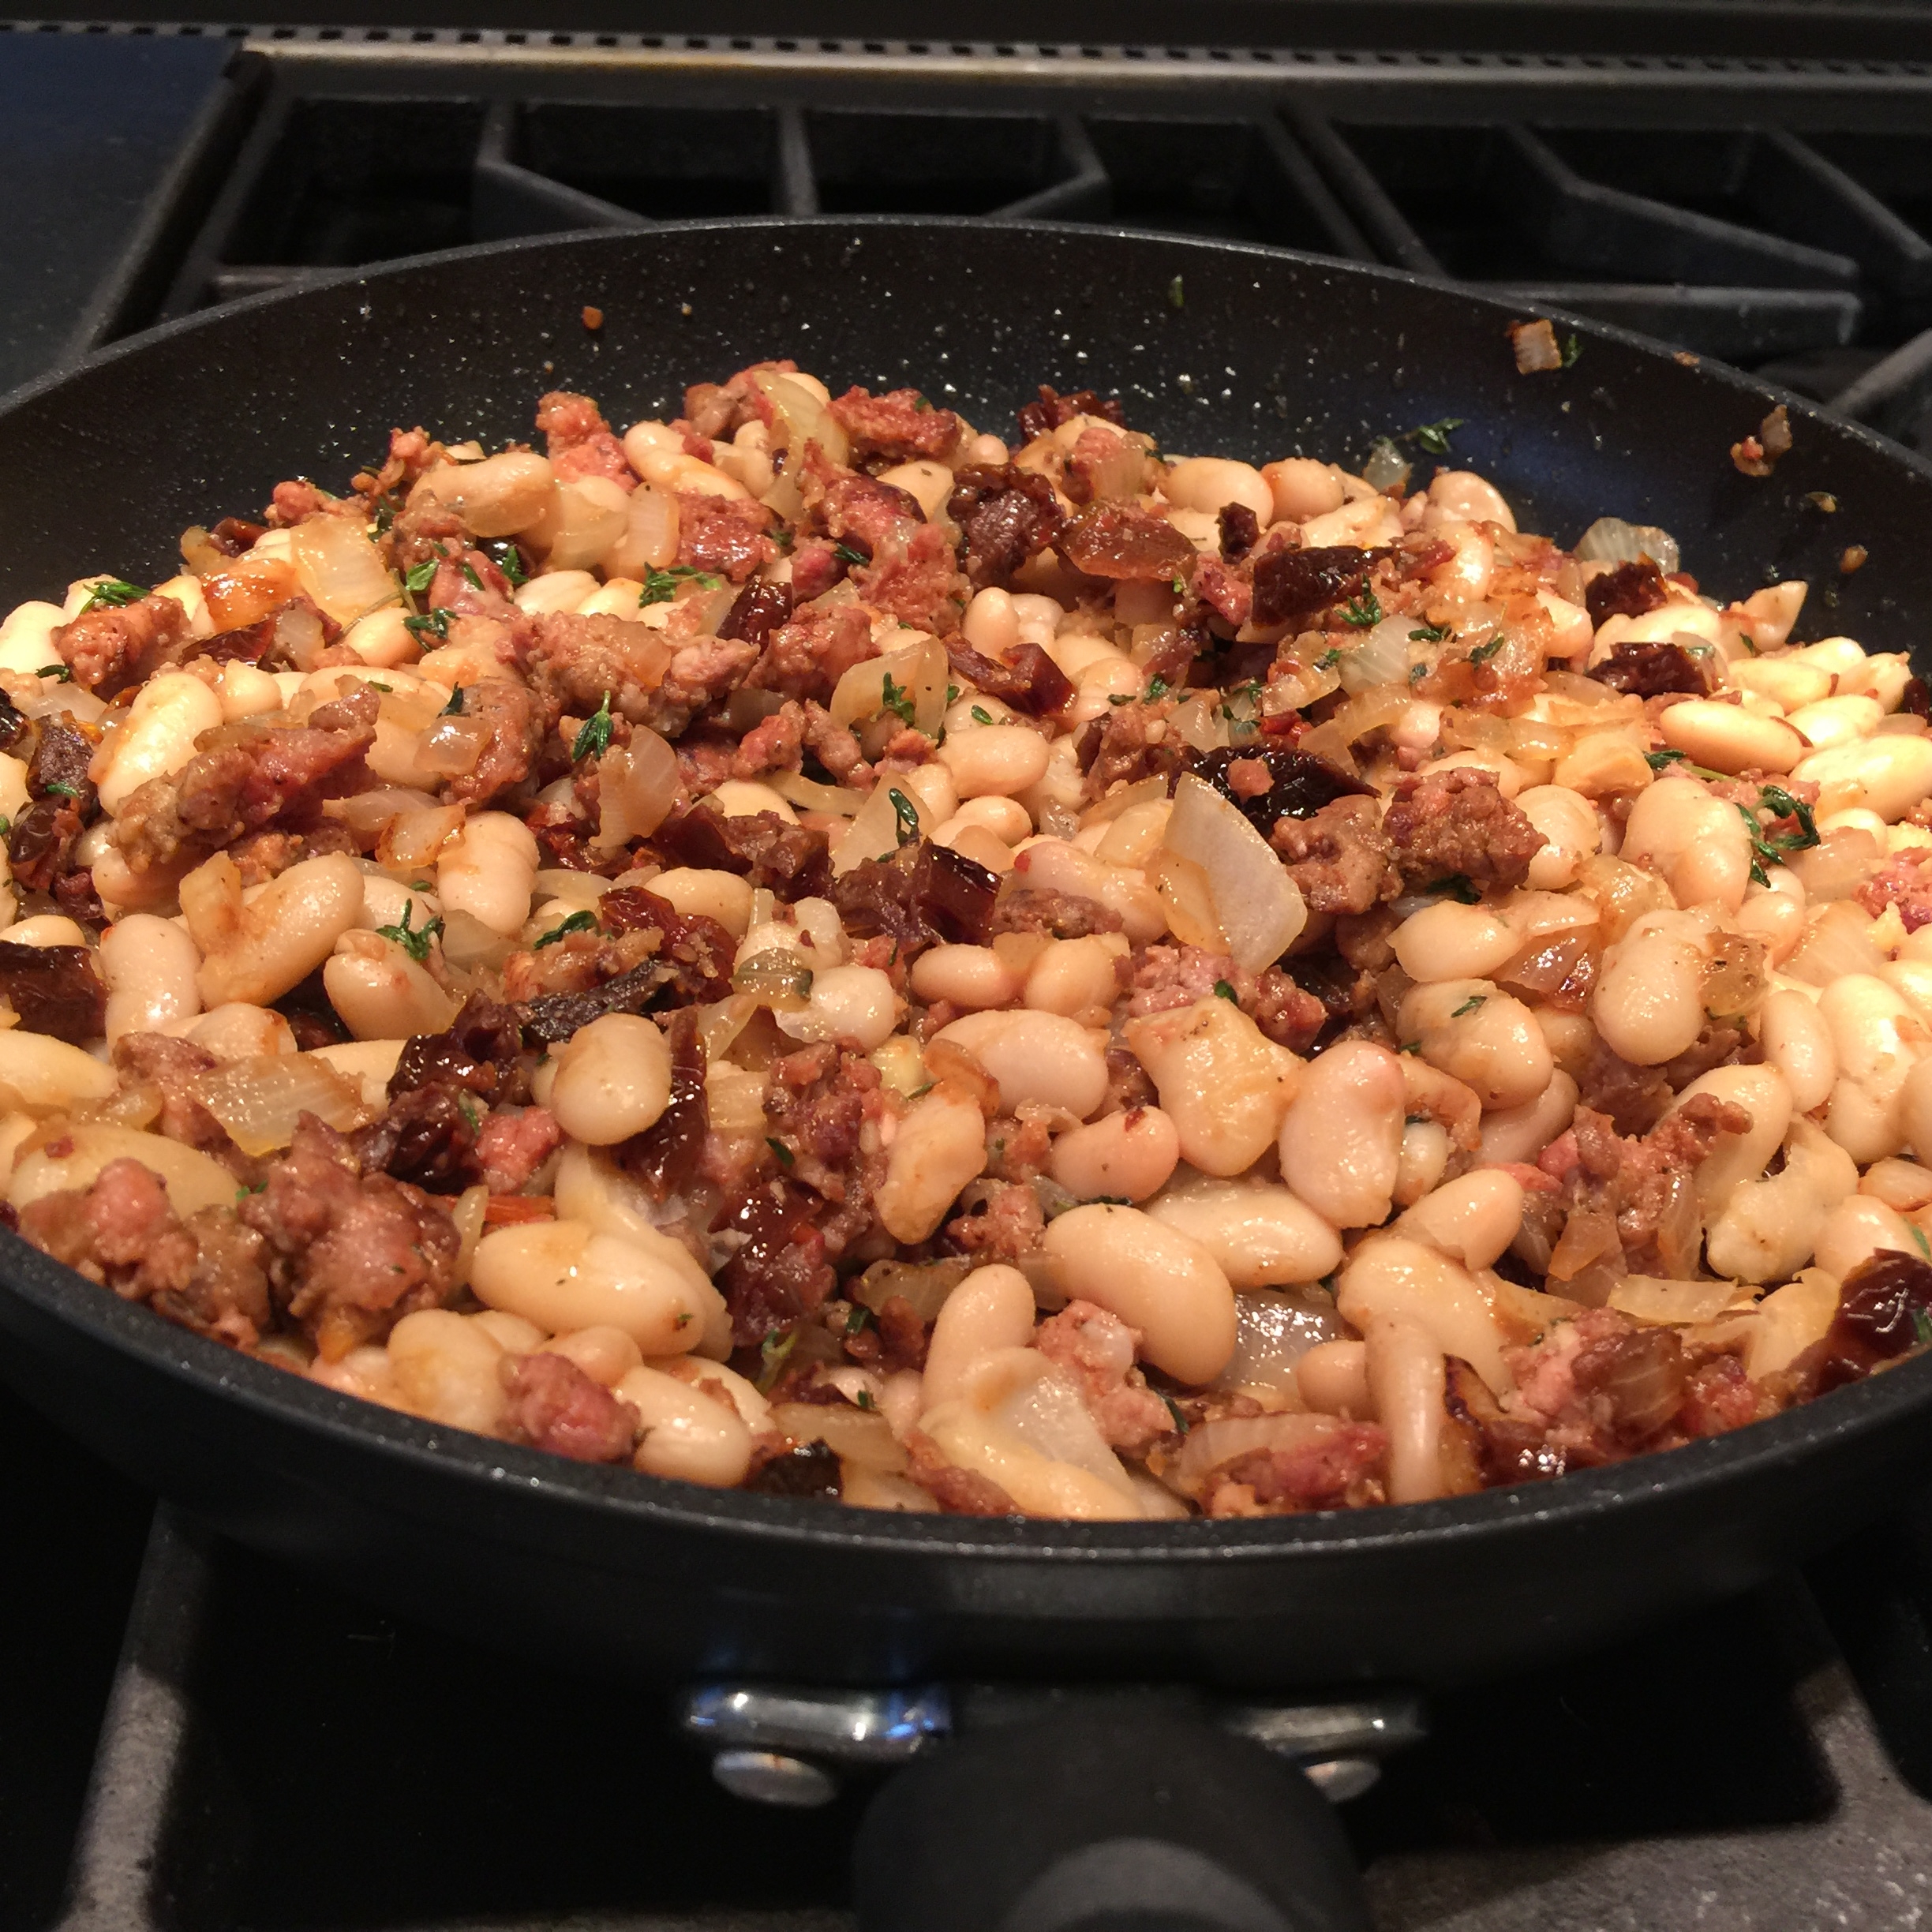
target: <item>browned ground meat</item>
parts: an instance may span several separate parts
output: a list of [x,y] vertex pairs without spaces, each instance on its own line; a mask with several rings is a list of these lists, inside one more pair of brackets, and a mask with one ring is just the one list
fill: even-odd
[[1176,1421],[1166,1402],[1148,1387],[1133,1357],[1140,1337],[1116,1316],[1089,1301],[1076,1301],[1039,1326],[1035,1344],[1048,1359],[1073,1374],[1103,1436],[1110,1446],[1129,1454],[1141,1454],[1158,1439],[1176,1432]]
[[417,1309],[444,1305],[453,1294],[459,1238],[447,1211],[417,1189],[383,1175],[365,1176],[348,1140],[310,1114],[302,1116],[287,1154],[271,1166],[264,1190],[242,1200],[238,1211],[242,1222],[264,1237],[275,1301],[311,1335],[324,1357],[334,1359],[356,1345],[383,1336],[402,1316]]
[[1524,882],[1530,861],[1547,841],[1523,814],[1502,796],[1493,774],[1465,767],[1402,781],[1384,815],[1383,827],[1404,881],[1425,886],[1458,875],[1480,885],[1513,888]]
[[546,436],[547,451],[556,473],[564,479],[593,476],[617,482],[627,490],[635,487],[636,478],[623,455],[622,445],[592,399],[567,391],[552,391],[539,399],[535,426]]
[[914,389],[901,388],[874,395],[856,385],[833,400],[829,411],[852,440],[854,456],[897,464],[918,459],[943,459],[959,441],[960,419],[952,411],[933,407]]
[[504,1361],[504,1380],[511,1402],[513,1428],[520,1437],[534,1447],[580,1462],[601,1463],[627,1460],[635,1444],[641,1421],[635,1406],[620,1399],[562,1354],[540,1352]]
[[190,635],[185,607],[172,597],[150,594],[122,607],[96,606],[54,632],[52,643],[77,682],[105,698],[138,683],[182,655]]
[[1282,818],[1276,822],[1270,838],[1311,912],[1360,915],[1397,893],[1400,882],[1391,865],[1392,842],[1383,829],[1380,807],[1373,799],[1350,797],[1335,799],[1309,818]]
[[1932,923],[1932,848],[1908,848],[1890,858],[1856,893],[1857,902],[1876,918],[1889,905],[1895,905],[1908,933]]
[[1063,940],[1122,930],[1122,917],[1099,902],[1054,889],[1021,884],[1002,889],[989,923],[989,933],[1039,933]]
[[193,1043],[151,1032],[131,1032],[122,1035],[112,1049],[112,1063],[125,1086],[144,1088],[161,1108],[156,1126],[167,1137],[216,1155],[233,1150],[229,1134],[195,1095],[194,1080],[220,1064],[213,1054]]
[[462,688],[462,716],[487,728],[488,735],[470,770],[451,778],[446,786],[447,796],[485,807],[519,784],[530,775],[541,747],[546,727],[543,712],[535,696],[522,684],[505,679],[491,679]]

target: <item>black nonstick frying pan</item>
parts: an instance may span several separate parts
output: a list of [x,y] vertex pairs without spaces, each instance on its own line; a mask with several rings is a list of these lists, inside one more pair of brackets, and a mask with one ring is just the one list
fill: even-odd
[[[1733,595],[1792,575],[1814,582],[1800,635],[1848,632],[1872,648],[1912,648],[1932,608],[1932,470],[1881,440],[1728,371],[1582,322],[1571,367],[1526,376],[1515,369],[1504,306],[1405,277],[1260,249],[1098,230],[890,219],[699,224],[462,251],[172,325],[18,394],[0,409],[0,609],[97,568],[150,582],[170,572],[185,526],[256,510],[283,476],[339,480],[382,450],[391,425],[527,438],[536,396],[553,387],[588,391],[619,421],[676,411],[684,383],[786,354],[835,385],[908,382],[1002,431],[1038,382],[1115,392],[1166,449],[1265,459],[1296,451],[1359,464],[1374,437],[1455,416],[1454,457],[1496,481],[1527,527],[1571,543],[1600,514],[1665,526],[1707,591]],[[1672,1608],[1741,1588],[1895,1503],[1932,1442],[1932,1361],[1916,1361],[1765,1424],[1618,1466],[1432,1504],[1253,1521],[1095,1526],[893,1515],[695,1488],[560,1460],[361,1405],[168,1326],[6,1237],[0,1243],[0,1372],[77,1437],[226,1532],[402,1611],[541,1653],[651,1676],[900,1685],[937,1679],[1168,1680],[1317,1693],[1375,1682],[1438,1684],[1597,1644]],[[1348,1905],[1227,1903],[1184,1885],[1201,1926],[1347,1924]],[[1728,453],[1778,399],[1790,405],[1795,446],[1767,480],[1741,476]],[[1014,1926],[1107,1923],[1076,1885],[1074,1916],[1043,1904]],[[926,1932],[980,1922],[928,1904]],[[1841,578],[1837,556],[1855,543],[1870,560]]]

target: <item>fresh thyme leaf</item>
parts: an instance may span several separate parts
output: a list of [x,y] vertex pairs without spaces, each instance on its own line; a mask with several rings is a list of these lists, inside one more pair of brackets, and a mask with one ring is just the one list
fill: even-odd
[[1339,647],[1332,647],[1320,653],[1314,661],[1314,668],[1319,670],[1327,669],[1337,665],[1343,654]]
[[1428,667],[1422,664],[1417,664],[1410,666],[1408,676],[1409,682],[1413,685],[1418,684],[1428,673]]
[[975,705],[971,708],[970,715],[975,723],[985,726],[993,725],[997,721],[982,706]]
[[77,616],[97,608],[120,608],[139,601],[149,593],[144,587],[120,579],[106,579],[91,586],[86,598],[77,612]]
[[428,590],[443,560],[440,555],[426,559],[410,568],[405,575],[404,582],[406,589],[413,594],[418,594]]
[[1449,417],[1421,425],[1407,432],[1405,440],[1413,440],[1432,455],[1444,455],[1449,452],[1449,438],[1451,432],[1463,425],[1466,419]]
[[796,1327],[782,1335],[774,1332],[766,1335],[760,1346],[761,1369],[756,1384],[761,1393],[769,1394],[780,1378],[788,1358],[796,1345],[799,1331]]
[[43,679],[50,679],[60,683],[71,682],[73,676],[71,668],[65,664],[46,665],[39,668],[35,675]]
[[1175,1431],[1185,1436],[1189,1432],[1190,1425],[1172,1397],[1163,1395],[1162,1398],[1170,1413]]
[[1486,1002],[1487,996],[1481,994],[1473,994],[1451,1013],[1450,1017],[1461,1017],[1473,1013]]
[[1131,694],[1113,694],[1109,696],[1108,702],[1114,706],[1123,706],[1135,701]]
[[376,928],[377,936],[393,941],[410,954],[419,964],[426,963],[432,939],[442,932],[444,924],[440,917],[432,917],[421,928],[410,929],[414,900],[406,900],[399,924]]
[[612,721],[610,709],[610,693],[605,692],[598,710],[582,725],[574,741],[571,756],[573,763],[580,762],[587,756],[601,754],[608,748],[612,739]]
[[463,713],[465,702],[464,688],[459,685],[453,688],[451,698],[439,715],[444,716],[459,716]]
[[1769,842],[1780,851],[1785,852],[1810,849],[1821,844],[1812,807],[1777,784],[1765,784],[1760,787],[1760,802],[1778,818],[1795,818],[1800,829],[1795,833],[1779,834]]
[[1376,596],[1372,590],[1350,601],[1344,606],[1342,613],[1344,621],[1353,627],[1367,629],[1383,621],[1383,614]]
[[1183,277],[1177,274],[1170,282],[1166,290],[1166,298],[1170,306],[1178,311],[1185,307],[1185,294]]
[[915,413],[929,413],[934,407],[930,402],[922,395],[916,395],[913,406]]
[[1573,331],[1565,338],[1561,348],[1561,364],[1565,369],[1572,366],[1578,359],[1582,352],[1578,337]]
[[[1932,1243],[1929,1243],[1924,1230],[1915,1224],[1908,1223],[1908,1227],[1916,1245],[1925,1258],[1932,1260]],[[1921,1339],[1928,1338],[1922,1335]]]
[[961,695],[960,689],[957,686],[949,683],[947,687],[945,703],[949,709],[957,702]]
[[877,1407],[874,1400],[869,1390],[862,1387],[858,1392],[856,1399],[856,1406],[865,1411],[873,1411]]
[[598,925],[597,915],[594,911],[585,909],[570,915],[556,927],[536,940],[531,950],[540,950],[574,934],[597,931]]
[[767,1136],[766,1144],[782,1166],[790,1169],[795,1163],[796,1157],[792,1150],[781,1140],[773,1136]]
[[882,709],[898,717],[908,726],[914,725],[915,718],[915,708],[908,687],[897,684],[888,672],[884,676],[881,698]]
[[513,588],[520,586],[529,580],[519,546],[513,541],[506,539],[484,546]]
[[1676,763],[1683,761],[1687,755],[1682,751],[1673,747],[1664,747],[1645,754],[1646,762],[1653,771],[1661,771]]
[[1435,882],[1428,889],[1454,899],[1465,905],[1481,903],[1481,893],[1466,874],[1452,874]]
[[723,579],[691,567],[675,565],[662,570],[650,569],[646,575],[638,599],[640,608],[672,601],[681,581],[695,581],[702,588],[709,590],[718,588]]
[[1178,597],[1185,597],[1187,593],[1187,583],[1184,578],[1178,575],[1171,580],[1171,588],[1174,594]]
[[1421,1051],[1421,1043],[1420,1040],[1402,1043],[1398,1047],[1398,1052],[1403,1054],[1420,1054]]
[[1150,704],[1158,702],[1169,692],[1170,686],[1165,678],[1157,674],[1150,680],[1142,701]]
[[80,796],[78,788],[73,784],[64,781],[54,781],[45,785],[44,791],[47,795],[62,797],[70,800],[76,799]]
[[844,1333],[848,1336],[859,1333],[873,1320],[871,1310],[862,1303],[855,1304],[847,1316],[844,1324]]
[[459,564],[461,573],[470,585],[478,591],[485,588],[483,581],[474,568],[466,559]]
[[897,843],[900,847],[917,841],[921,834],[917,808],[902,791],[895,787],[890,789],[889,796],[897,819]]
[[1470,652],[1468,661],[1471,665],[1478,665],[1486,662],[1500,651],[1505,640],[1499,635],[1472,648]]
[[1238,997],[1235,990],[1230,983],[1224,979],[1217,979],[1212,990],[1216,997],[1238,1005]]
[[834,545],[833,554],[849,567],[863,567],[870,564],[872,560],[864,553],[849,545],[841,543]]
[[1444,642],[1451,635],[1447,626],[1425,625],[1409,632],[1409,641],[1435,643]]
[[420,638],[426,633],[433,635],[440,641],[447,641],[451,612],[447,607],[439,607],[424,615],[404,617],[404,626]]
[[393,686],[373,680],[367,680],[369,687],[387,695],[392,693],[394,689]]

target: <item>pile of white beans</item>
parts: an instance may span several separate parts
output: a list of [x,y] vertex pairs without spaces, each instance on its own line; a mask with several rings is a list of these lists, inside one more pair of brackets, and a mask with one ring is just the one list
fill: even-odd
[[[1350,678],[1363,631],[1282,636],[1262,691],[1151,692],[1146,660],[1177,616],[1172,587],[1132,583],[1099,598],[1046,555],[964,609],[964,641],[995,659],[1037,644],[1073,683],[1073,702],[1050,721],[1023,717],[949,671],[942,642],[875,612],[875,657],[845,674],[830,709],[876,758],[911,693],[931,757],[846,796],[784,771],[722,784],[712,803],[824,830],[838,872],[893,849],[895,814],[1009,881],[1097,900],[1118,930],[932,945],[904,970],[847,933],[828,899],[783,903],[732,873],[657,864],[643,845],[616,876],[546,870],[521,818],[447,799],[432,743],[453,691],[519,671],[471,634],[421,652],[370,530],[339,519],[324,559],[294,530],[264,535],[254,552],[291,565],[358,661],[305,672],[191,660],[114,705],[40,675],[96,578],[0,624],[0,687],[32,717],[66,713],[95,733],[101,814],[80,844],[109,921],[99,932],[8,898],[5,942],[91,947],[108,994],[105,1038],[87,1046],[0,1030],[0,1166],[17,1208],[132,1155],[160,1176],[178,1214],[233,1204],[235,1177],[210,1155],[163,1138],[116,1080],[109,1050],[135,1032],[192,1040],[219,1063],[200,1094],[248,1154],[274,1156],[304,1110],[345,1129],[377,1118],[405,1042],[447,1028],[466,995],[614,887],[642,886],[732,935],[740,989],[701,1013],[713,1150],[769,1174],[766,1071],[778,1057],[826,1041],[870,1058],[884,1099],[862,1131],[881,1245],[930,1260],[1013,1122],[1043,1129],[1041,1245],[963,1273],[934,1309],[924,1367],[820,1366],[843,1402],[773,1402],[784,1349],[739,1353],[714,1275],[732,1249],[629,1179],[612,1151],[661,1119],[672,1097],[672,1059],[656,1017],[611,1013],[549,1052],[534,1085],[564,1139],[506,1213],[478,1186],[447,1201],[462,1238],[460,1297],[332,1360],[291,1331],[259,1352],[332,1388],[470,1431],[510,1432],[506,1361],[553,1350],[636,1410],[640,1471],[730,1487],[783,1448],[823,1441],[838,1454],[845,1500],[887,1509],[936,1507],[913,1473],[934,1456],[995,1484],[1027,1515],[1166,1518],[1199,1505],[1106,1440],[1094,1393],[1035,1345],[1041,1319],[1076,1301],[1109,1312],[1132,1337],[1119,1373],[1220,1414],[1343,1417],[1387,1432],[1375,1492],[1396,1502],[1440,1495],[1458,1480],[1443,1447],[1450,1361],[1467,1363],[1507,1409],[1517,1394],[1510,1352],[1551,1333],[1578,1305],[1496,1271],[1522,1229],[1526,1171],[1569,1129],[1598,1043],[1639,1069],[1664,1067],[1719,1020],[1743,1029],[1739,1050],[1686,1085],[1749,1114],[1695,1174],[1705,1261],[1684,1280],[1618,1279],[1608,1305],[1773,1378],[1825,1335],[1846,1273],[1881,1249],[1924,1254],[1932,1222],[1932,933],[1860,904],[1858,889],[1898,855],[1931,846],[1932,736],[1900,706],[1909,667],[1841,636],[1792,645],[1806,587],[1788,582],[1724,605],[1672,582],[1664,608],[1591,626],[1582,586],[1604,565],[1524,545],[1500,492],[1464,470],[1399,496],[1310,458],[1255,466],[1212,457],[1155,462],[1138,499],[1211,557],[1227,504],[1297,546],[1443,540],[1400,623],[1436,629],[1386,683]],[[1380,1013],[1307,1058],[1272,1041],[1226,996],[1129,1015],[1126,962],[1149,945],[1191,945],[1256,971],[1327,949],[1336,921],[1307,910],[1258,832],[1218,792],[1187,806],[1152,779],[1088,796],[1076,739],[1129,702],[1149,705],[1151,739],[1254,748],[1283,697],[1309,715],[1374,721],[1339,748],[1385,796],[1403,776],[1468,766],[1488,773],[1546,840],[1522,886],[1470,903],[1418,892],[1394,901]],[[661,630],[675,604],[639,605],[644,577],[675,562],[677,492],[778,498],[792,410],[696,458],[667,425],[638,423],[622,440],[639,486],[558,479],[540,455],[459,449],[418,488],[462,511],[477,537],[522,536],[541,565],[515,595],[523,611],[602,612]],[[181,772],[206,732],[243,718],[295,722],[358,684],[381,698],[370,771],[393,805],[365,856],[316,856],[253,886],[221,853],[181,874],[129,867],[115,820],[140,784]],[[1505,703],[1466,710],[1422,695],[1437,657],[1512,627],[1537,638],[1548,675]],[[1713,670],[1710,695],[1649,706],[1581,676],[1623,643],[1676,642]],[[1741,774],[1816,788],[1817,844],[1764,864],[1741,810],[1710,783]],[[1601,954],[1586,1010],[1564,1011],[1503,990],[1520,957],[1570,936]],[[1090,417],[1014,449],[967,428],[957,462],[1018,462],[1055,481]],[[302,1052],[276,1003],[317,971],[350,1042]],[[940,518],[952,467],[927,460],[886,473]],[[216,626],[193,573],[161,585],[204,638]],[[1158,1103],[1109,1108],[1121,1052],[1144,1073]],[[26,806],[26,767],[0,755],[0,813]],[[1279,920],[1252,954],[1255,880]],[[856,1276],[814,1321],[856,1321]],[[386,581],[373,601],[365,558],[337,554],[355,531]],[[436,932],[421,959],[395,933]]]

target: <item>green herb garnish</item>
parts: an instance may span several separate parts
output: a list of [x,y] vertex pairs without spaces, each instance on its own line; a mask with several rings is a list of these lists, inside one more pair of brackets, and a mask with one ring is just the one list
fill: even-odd
[[872,560],[864,553],[846,544],[840,543],[834,545],[833,552],[833,556],[850,567],[862,567],[869,565]]
[[1408,633],[1410,641],[1428,643],[1440,643],[1448,638],[1451,635],[1449,628],[1445,626],[1425,625]]
[[884,676],[881,698],[882,709],[898,717],[908,726],[914,724],[915,715],[915,706],[908,687],[897,684],[888,672]]
[[120,608],[139,601],[150,593],[144,588],[123,580],[107,579],[90,586],[88,596],[77,612],[77,617],[97,608]]
[[1752,856],[1750,876],[1755,883],[1769,885],[1768,865],[1784,863],[1786,853],[1816,848],[1821,841],[1811,808],[1777,785],[1762,785],[1759,791],[1760,806],[1780,818],[1795,818],[1799,829],[1796,833],[1768,836],[1753,809],[1739,803],[1736,807],[1747,829],[1751,842]]
[[1440,893],[1466,904],[1481,903],[1481,893],[1466,874],[1452,874],[1438,881],[1428,889]]
[[1166,291],[1166,298],[1170,306],[1178,311],[1185,306],[1185,296],[1183,277],[1177,274],[1170,281]]
[[420,638],[426,634],[433,635],[440,641],[447,642],[450,620],[453,614],[447,607],[439,607],[424,615],[407,616],[403,619],[404,626]]
[[766,1143],[782,1166],[788,1169],[795,1165],[796,1157],[793,1152],[782,1140],[773,1136],[767,1136]]
[[1467,661],[1473,667],[1486,662],[1500,650],[1505,640],[1499,635],[1471,649]]
[[[864,1304],[854,1304],[847,1316],[844,1324],[844,1332],[848,1337],[859,1333],[872,1320],[872,1312]],[[777,1143],[767,1142],[775,1147]]]
[[46,795],[62,797],[71,800],[78,799],[80,795],[77,787],[65,781],[54,781],[45,785],[43,790]]
[[1230,983],[1224,979],[1218,979],[1215,983],[1213,990],[1215,996],[1238,1005],[1238,996],[1235,990]]
[[426,964],[432,940],[444,930],[444,923],[440,917],[431,917],[422,927],[412,930],[411,923],[414,900],[406,900],[399,924],[376,928],[377,936],[395,942],[419,964]]
[[406,573],[404,578],[405,587],[413,594],[419,594],[428,590],[443,560],[440,556],[429,558],[413,567]]
[[1314,661],[1314,668],[1319,670],[1324,670],[1331,668],[1339,663],[1342,655],[1342,650],[1338,647],[1332,647],[1321,653]]
[[1463,425],[1466,419],[1457,417],[1444,417],[1436,421],[1421,425],[1406,432],[1404,440],[1412,440],[1432,454],[1445,456],[1449,451],[1449,436],[1451,432]]
[[472,587],[480,591],[485,588],[482,579],[472,565],[465,559],[459,561],[459,568],[463,577]]
[[1481,994],[1473,994],[1451,1012],[1451,1017],[1462,1017],[1473,1013],[1485,1003],[1488,996]]
[[539,950],[575,934],[597,931],[598,925],[597,915],[594,911],[586,909],[570,915],[556,927],[536,940],[531,950]]
[[663,570],[652,569],[646,571],[638,599],[640,608],[672,601],[680,581],[695,580],[702,588],[710,590],[718,588],[723,580],[717,576],[687,566],[672,566]]
[[72,682],[73,677],[71,668],[65,664],[46,665],[39,668],[36,673],[37,676],[62,683]]
[[761,1369],[756,1384],[761,1393],[769,1394],[780,1378],[787,1360],[796,1345],[799,1330],[796,1327],[782,1335],[774,1332],[766,1335],[760,1345]]
[[1565,338],[1561,347],[1561,365],[1565,368],[1571,367],[1581,355],[1581,346],[1578,336],[1573,331]]
[[1675,747],[1665,747],[1645,754],[1646,762],[1653,772],[1662,771],[1672,765],[1685,760],[1687,754]]
[[459,716],[463,714],[465,698],[463,687],[459,685],[453,688],[450,699],[438,715],[444,716]]
[[1189,1432],[1189,1425],[1174,1398],[1163,1394],[1162,1398],[1170,1413],[1175,1430],[1184,1436]]
[[983,726],[992,726],[997,722],[993,717],[980,706],[975,705],[971,708],[969,715],[974,722]]
[[1915,1307],[1911,1312],[1916,1344],[1919,1346],[1932,1344],[1932,1314],[1923,1309]]
[[897,844],[900,847],[917,841],[921,834],[918,809],[901,790],[893,787],[888,794],[897,819]]
[[1151,679],[1141,702],[1151,704],[1157,702],[1167,695],[1170,687],[1165,678],[1157,674]]
[[605,692],[599,709],[581,727],[574,740],[571,755],[573,763],[578,762],[589,755],[600,754],[608,748],[612,739],[612,721],[610,709],[610,693]]
[[1366,629],[1383,621],[1383,614],[1376,594],[1371,590],[1344,606],[1341,613],[1344,621],[1353,627]]

